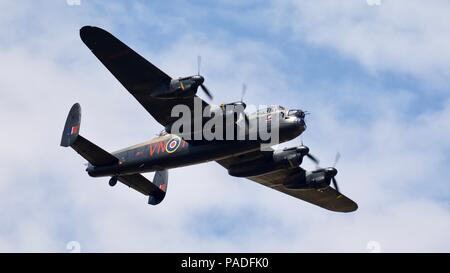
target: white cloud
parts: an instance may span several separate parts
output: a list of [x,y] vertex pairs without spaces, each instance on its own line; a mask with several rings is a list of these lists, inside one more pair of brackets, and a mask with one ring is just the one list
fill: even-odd
[[403,73],[426,80],[428,84],[432,84],[441,87],[448,82],[450,63],[450,54],[447,49],[450,39],[448,35],[450,26],[447,16],[450,11],[450,3],[445,1],[387,0],[382,2],[380,6],[369,6],[364,0],[336,1],[330,0],[317,2],[313,1],[276,1],[269,13],[275,19],[277,27],[285,27],[292,30],[296,37],[312,44],[334,49],[344,56],[356,60],[372,73],[387,72]]
[[[218,101],[239,99],[241,82],[246,81],[249,86],[247,102],[267,103],[275,101],[281,104],[297,105],[297,101],[313,111],[304,140],[322,160],[330,165],[336,149],[342,153],[338,177],[344,192],[359,202],[361,208],[354,214],[335,214],[302,202],[246,180],[229,177],[225,169],[214,163],[171,170],[168,195],[161,205],[154,207],[148,206],[144,197],[122,185],[112,188],[107,185],[107,179],[92,179],[84,173],[83,159],[71,150],[58,147],[60,135],[67,112],[73,102],[79,101],[84,109],[81,133],[109,151],[149,138],[161,128],[92,55],[78,38],[78,28],[86,21],[103,22],[101,26],[115,30],[119,29],[117,21],[135,27],[135,23],[120,18],[121,6],[105,7],[111,12],[109,17],[100,17],[92,11],[82,11],[86,4],[79,7],[46,6],[42,9],[51,19],[35,21],[33,30],[45,30],[36,37],[10,36],[21,42],[1,47],[0,120],[4,134],[0,136],[2,176],[0,187],[0,206],[6,211],[0,222],[0,251],[64,251],[68,241],[79,241],[83,251],[366,251],[367,241],[379,241],[383,251],[448,251],[450,219],[445,179],[448,174],[448,161],[450,104],[410,119],[403,117],[409,98],[416,95],[409,91],[397,92],[386,98],[386,89],[381,95],[364,85],[307,87],[301,96],[287,91],[290,87],[282,73],[274,68],[273,63],[289,57],[260,41],[225,36],[212,41],[195,30],[176,37],[161,49],[146,48],[140,52],[173,76],[183,76],[195,73],[195,58],[199,52],[203,57],[202,70],[207,77],[207,84],[215,93]],[[9,14],[7,21],[29,25],[25,18],[34,11],[26,5],[19,9],[15,5],[1,10]],[[343,119],[341,112],[350,105],[360,105],[370,117],[366,123],[354,117]],[[310,13],[307,22],[315,23],[318,10],[308,6]],[[345,95],[333,100],[324,95],[334,89]],[[366,62],[369,67],[384,68],[376,60]],[[439,69],[440,61],[426,60],[433,69]],[[337,9],[354,10],[354,6],[346,2]],[[392,58],[402,60],[402,53],[391,52]],[[319,36],[311,41],[323,44],[325,40]],[[330,16],[336,16],[332,10],[324,10]],[[8,26],[0,21],[0,30]],[[75,13],[71,10],[76,8],[82,9]]]

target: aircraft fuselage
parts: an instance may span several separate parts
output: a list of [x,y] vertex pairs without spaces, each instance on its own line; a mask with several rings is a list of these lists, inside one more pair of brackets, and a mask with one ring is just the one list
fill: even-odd
[[[258,138],[255,140],[215,140],[211,141],[199,140],[186,141],[174,134],[164,134],[144,143],[132,146],[113,153],[119,160],[118,164],[103,166],[93,166],[91,163],[86,170],[92,177],[127,175],[139,173],[152,172],[165,169],[169,169],[187,166],[226,158],[260,149],[263,141]],[[287,115],[280,119],[278,128],[270,128],[272,123],[268,122],[268,128],[278,130],[280,143],[288,141],[297,137],[305,130],[305,125],[303,119]]]

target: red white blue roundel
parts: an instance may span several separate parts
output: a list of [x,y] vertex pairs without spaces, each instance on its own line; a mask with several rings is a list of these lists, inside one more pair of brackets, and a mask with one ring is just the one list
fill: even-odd
[[176,151],[180,145],[181,144],[181,140],[178,136],[174,136],[173,138],[166,143],[166,149],[167,153],[172,153]]

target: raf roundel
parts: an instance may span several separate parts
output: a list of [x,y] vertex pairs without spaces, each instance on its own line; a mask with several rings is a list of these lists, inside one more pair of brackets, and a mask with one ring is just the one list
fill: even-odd
[[180,145],[181,143],[181,139],[178,137],[174,137],[169,141],[168,141],[166,145],[166,149],[167,153],[172,153],[176,151]]

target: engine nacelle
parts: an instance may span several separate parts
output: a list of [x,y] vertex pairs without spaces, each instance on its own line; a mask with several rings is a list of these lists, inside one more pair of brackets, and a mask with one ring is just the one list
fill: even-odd
[[300,147],[283,148],[285,149],[274,151],[273,156],[273,160],[278,163],[294,168],[300,166],[303,160],[303,158],[309,151],[308,147],[302,146],[298,146]]
[[166,89],[155,92],[151,95],[156,97],[166,99],[183,98],[187,98],[195,96],[198,90],[198,87],[203,83],[204,79],[200,76],[194,76],[190,77],[176,79],[172,79],[168,89]]
[[289,189],[305,190],[310,189],[322,189],[326,188],[330,186],[333,175],[334,174],[327,169],[323,169],[321,170],[315,171],[308,173],[304,172],[299,175],[293,177],[284,183],[284,186]]
[[272,153],[268,153],[265,157],[250,161],[240,163],[230,167],[227,172],[232,176],[239,177],[247,177],[260,175],[284,168],[295,168],[299,166],[302,162],[303,158],[309,151],[308,147],[302,146],[297,147],[285,148],[281,150],[277,150]]

